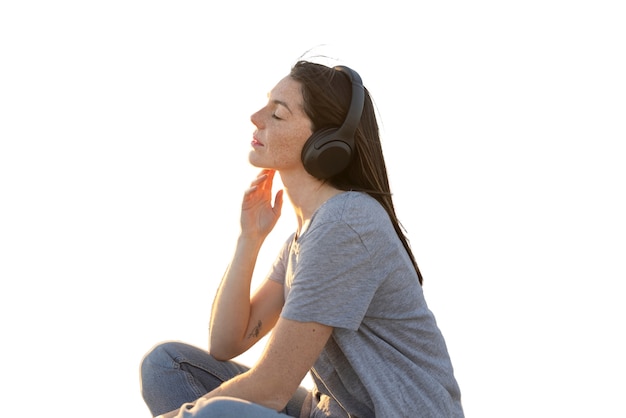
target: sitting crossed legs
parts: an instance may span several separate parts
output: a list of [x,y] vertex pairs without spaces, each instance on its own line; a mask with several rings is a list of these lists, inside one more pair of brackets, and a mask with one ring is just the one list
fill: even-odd
[[299,417],[308,390],[301,387],[281,413],[265,407],[236,398],[220,397],[207,400],[201,397],[233,377],[248,370],[247,367],[231,361],[218,361],[206,351],[181,342],[166,342],[153,347],[145,356],[141,365],[141,385],[142,395],[153,416],[169,416],[170,411],[180,410],[171,416],[184,418],[233,417],[241,418],[250,417]]

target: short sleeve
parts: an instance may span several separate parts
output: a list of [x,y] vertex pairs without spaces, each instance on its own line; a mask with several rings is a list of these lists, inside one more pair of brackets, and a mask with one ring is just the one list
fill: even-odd
[[289,238],[284,244],[274,262],[267,277],[268,279],[284,285],[285,281],[287,264],[292,241],[293,243],[294,233]]
[[380,280],[373,272],[370,256],[359,234],[343,221],[323,223],[300,238],[291,254],[296,259],[292,262],[293,277],[282,314],[284,318],[305,322],[316,322],[335,327],[356,330],[360,325],[368,309],[370,303],[379,285]]

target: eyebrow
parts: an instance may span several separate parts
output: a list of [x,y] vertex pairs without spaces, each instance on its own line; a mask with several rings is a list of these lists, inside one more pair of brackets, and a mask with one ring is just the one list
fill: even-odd
[[280,100],[274,99],[270,101],[273,103],[284,107],[292,114],[293,114],[292,110],[289,107],[286,102]]

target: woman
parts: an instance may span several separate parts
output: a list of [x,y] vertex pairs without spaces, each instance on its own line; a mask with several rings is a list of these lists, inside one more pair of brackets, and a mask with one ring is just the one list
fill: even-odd
[[[421,275],[393,207],[373,104],[357,73],[346,67],[331,68],[302,60],[272,90],[267,104],[250,118],[255,127],[249,159],[250,163],[263,169],[242,197],[241,230],[233,257],[216,294],[211,318],[209,352],[181,343],[171,342],[160,344],[147,354],[142,364],[142,393],[153,415],[208,417],[255,417],[274,416],[315,417],[463,417],[459,390],[443,338],[424,300]],[[250,282],[261,245],[280,217],[283,200],[283,190],[272,196],[272,180],[278,171],[298,221],[295,233],[286,241],[267,278],[250,298]],[[272,329],[270,338],[258,362],[250,370],[229,360],[249,349]],[[298,386],[309,370],[316,386],[309,392]]]

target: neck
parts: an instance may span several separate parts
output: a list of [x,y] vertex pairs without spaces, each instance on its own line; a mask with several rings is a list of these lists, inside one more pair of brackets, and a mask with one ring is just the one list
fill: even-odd
[[306,228],[316,210],[330,198],[342,192],[327,183],[314,178],[307,174],[301,173],[297,175],[287,175],[280,173],[285,192],[290,200],[294,209],[298,223],[297,235],[300,235]]

